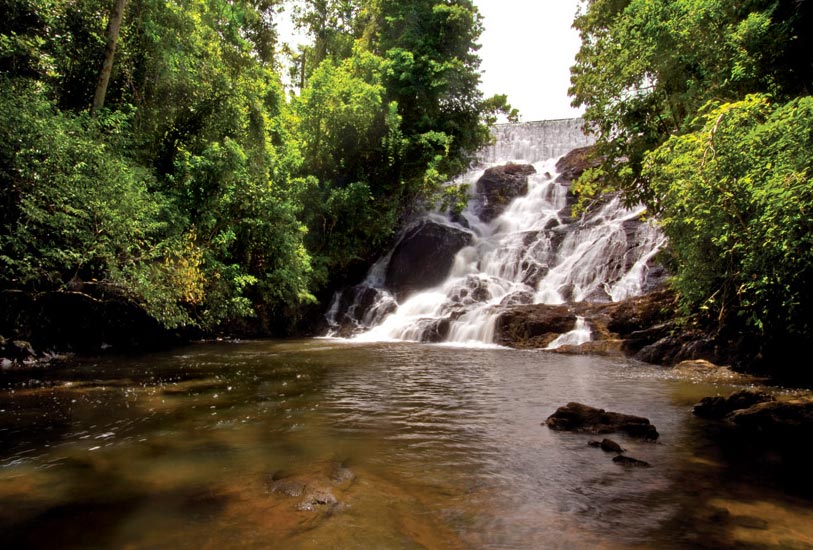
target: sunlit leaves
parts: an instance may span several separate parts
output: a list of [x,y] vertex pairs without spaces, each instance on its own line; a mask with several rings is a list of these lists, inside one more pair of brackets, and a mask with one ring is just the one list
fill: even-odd
[[588,3],[573,25],[580,31],[583,42],[572,71],[571,90],[574,105],[584,107],[587,126],[598,136],[598,153],[604,158],[604,184],[623,189],[629,202],[653,199],[648,181],[640,176],[644,153],[659,145],[671,135],[691,130],[698,109],[709,100],[730,101],[741,99],[746,93],[767,92],[792,96],[809,86],[810,64],[791,55],[798,40],[793,29],[806,28],[806,11],[793,9],[792,3],[763,0],[735,3],[719,0],[672,0],[657,2],[646,0],[594,0]]
[[813,295],[809,287],[809,278],[813,273],[813,183],[811,179],[813,136],[813,97],[804,97],[779,106],[772,105],[765,96],[750,96],[741,102],[707,106],[699,120],[700,130],[671,139],[647,156],[645,174],[652,182],[657,200],[656,207],[677,263],[676,286],[689,302],[721,316],[737,311],[741,317],[762,333],[773,337],[781,333],[811,336],[810,312],[813,308]]

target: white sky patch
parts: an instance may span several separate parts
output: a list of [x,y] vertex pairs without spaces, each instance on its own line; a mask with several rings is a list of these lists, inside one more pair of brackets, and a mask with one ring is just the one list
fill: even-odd
[[526,121],[579,117],[581,112],[571,107],[567,91],[570,84],[570,69],[580,45],[578,33],[571,27],[580,0],[474,0],[483,17],[484,30],[480,40],[482,46],[480,50],[482,77],[481,89],[486,97],[499,93],[507,94],[509,102],[520,111],[521,120]]

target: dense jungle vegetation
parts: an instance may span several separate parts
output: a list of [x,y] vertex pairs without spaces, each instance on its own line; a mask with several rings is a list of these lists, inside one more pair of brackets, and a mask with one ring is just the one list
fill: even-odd
[[[480,17],[472,0],[0,0],[0,290],[73,291],[135,303],[166,327],[196,327],[207,331],[250,317],[271,331],[290,326],[323,291],[385,248],[401,223],[419,209],[462,200],[460,191],[441,184],[466,168],[476,150],[489,141],[488,127],[498,112],[512,112],[503,95],[485,99],[478,90]],[[811,0],[587,0],[574,21],[583,41],[573,69],[571,94],[596,138],[601,165],[585,174],[577,186],[584,202],[603,191],[620,191],[629,203],[643,201],[671,240],[666,256],[687,317],[760,343],[758,350],[769,355],[793,349],[813,336],[813,152],[813,48]],[[279,42],[276,25],[285,1],[311,42],[294,50]]]
[[[470,0],[302,0],[292,4],[298,27],[311,38],[310,45],[292,51],[279,42],[276,25],[284,0],[0,0],[0,288],[39,292],[68,290],[135,303],[168,328],[190,326],[209,330],[241,318],[257,317],[271,329],[290,325],[334,277],[379,252],[411,210],[459,198],[440,184],[466,167],[473,153],[490,139],[488,126],[497,112],[510,110],[502,96],[485,99],[478,90],[480,15]],[[292,92],[281,84],[289,72]]]
[[581,32],[582,46],[571,73],[573,105],[585,107],[585,124],[597,135],[601,166],[585,174],[579,183],[583,199],[605,190],[620,190],[630,203],[644,201],[650,215],[658,217],[670,241],[667,259],[675,274],[674,283],[687,313],[706,327],[717,327],[758,344],[752,348],[770,358],[806,347],[813,335],[813,99],[813,34],[813,3],[807,0],[662,0],[592,0],[584,4],[573,25]]

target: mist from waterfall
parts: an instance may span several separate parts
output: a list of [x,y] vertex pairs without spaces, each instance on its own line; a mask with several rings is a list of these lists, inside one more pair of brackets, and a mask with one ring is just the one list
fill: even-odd
[[[400,298],[387,287],[386,273],[393,251],[374,264],[363,283],[336,295],[326,318],[332,329],[330,335],[340,335],[341,324],[352,323],[353,339],[360,341],[440,341],[468,346],[493,344],[496,317],[507,307],[525,304],[558,304],[587,301],[618,301],[645,291],[652,258],[664,242],[664,237],[653,225],[641,221],[642,208],[625,208],[615,196],[576,220],[571,217],[572,196],[569,192],[569,182],[558,176],[556,165],[559,156],[591,142],[581,131],[580,119],[499,126],[495,131],[497,142],[482,152],[480,165],[461,178],[470,185],[471,195],[467,209],[456,219],[440,213],[431,213],[415,224],[430,222],[467,234],[469,244],[458,251],[446,277],[440,283]],[[514,199],[499,216],[484,222],[475,184],[488,168],[509,163],[532,164],[537,172],[528,176],[527,193]],[[589,326],[581,319],[574,330],[556,340],[552,346],[581,343],[590,340]]]

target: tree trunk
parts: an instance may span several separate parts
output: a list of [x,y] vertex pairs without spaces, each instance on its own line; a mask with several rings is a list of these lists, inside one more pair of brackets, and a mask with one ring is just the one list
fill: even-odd
[[114,57],[124,11],[127,0],[114,0],[114,4],[108,20],[108,24],[105,35],[106,39],[106,44],[104,60],[100,71],[90,112],[94,114],[103,107],[105,100],[106,93],[112,70]]

